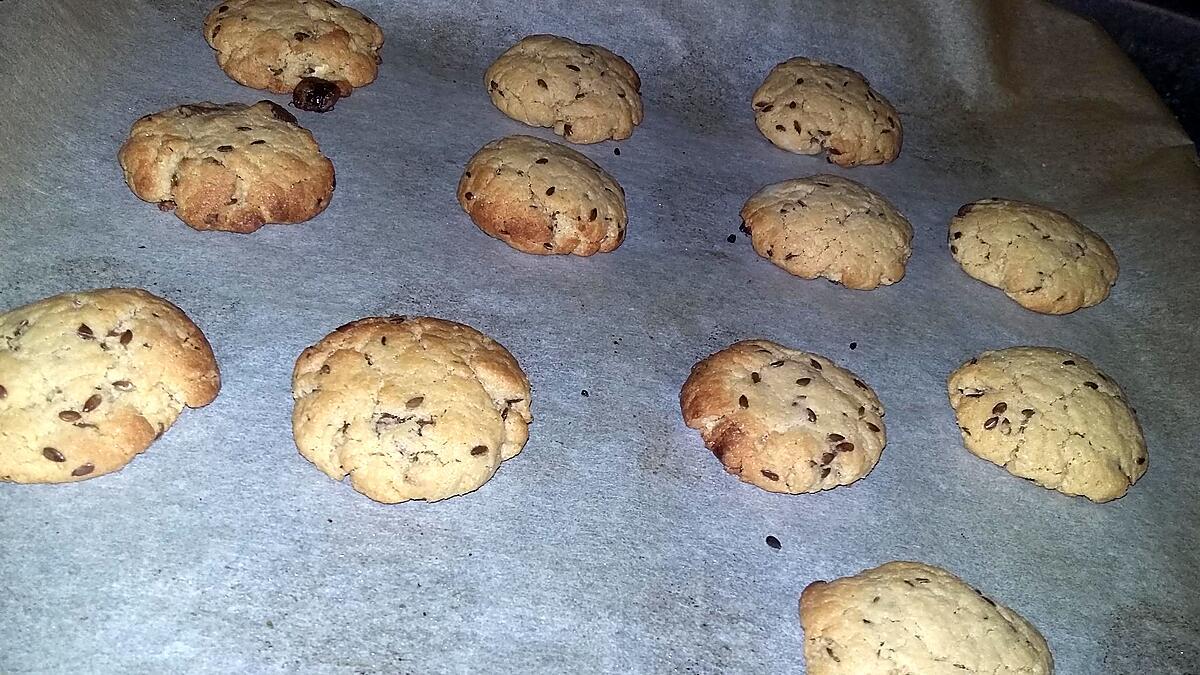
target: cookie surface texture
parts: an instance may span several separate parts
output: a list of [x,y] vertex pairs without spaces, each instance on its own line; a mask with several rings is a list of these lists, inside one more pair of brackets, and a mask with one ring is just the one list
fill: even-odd
[[550,35],[533,35],[524,38],[500,56],[486,71],[484,81],[494,105],[511,118],[532,126],[552,128],[555,133],[574,143],[594,143],[610,139],[619,140],[628,138],[643,118],[639,76],[627,61],[601,46],[578,43],[566,38]]
[[852,289],[865,290],[895,283],[904,277],[906,264],[911,254],[912,226],[885,198],[856,182],[836,176],[822,174],[769,185],[751,197],[742,208],[743,230],[749,232],[754,251],[789,273],[807,279],[823,277]]
[[1138,422],[1120,387],[1086,358],[1067,351],[1042,347],[1017,347],[983,353],[950,374],[947,391],[967,450],[1041,486],[1074,496],[1081,495],[1095,502],[1106,502],[1120,497],[1147,471],[1148,451]]
[[204,103],[185,105],[143,117],[135,123],[118,156],[127,184],[140,199],[157,204],[161,210],[173,210],[176,216],[194,229],[250,233],[267,223],[300,223],[320,214],[329,204],[335,185],[334,167],[322,153],[310,132],[298,125],[295,117],[276,103],[263,101],[253,105]]
[[229,0],[214,7],[205,20],[203,30],[205,38],[215,51],[218,64],[224,72],[240,84],[277,93],[293,93],[303,81],[310,85],[314,82],[336,88],[339,96],[348,96],[352,90],[370,84],[377,76],[384,36],[378,25],[355,9],[329,0]]
[[949,247],[954,258],[970,276],[999,289],[1023,307],[1046,314],[1064,314],[1097,304],[1105,299],[1118,276],[1118,264],[1112,250],[1101,237],[1065,214],[1039,205],[1003,199],[986,199],[962,206],[949,225]]
[[537,254],[570,254],[587,256],[616,249],[624,240],[627,222],[624,192],[616,180],[584,155],[563,145],[527,136],[511,136],[489,143],[471,158],[458,185],[458,202],[481,230],[523,252]]
[[303,352],[296,363],[293,378],[293,431],[300,453],[331,478],[340,481],[348,475],[355,490],[379,502],[392,503],[414,500],[435,501],[471,492],[489,480],[503,461],[518,455],[526,442],[530,420],[530,384],[514,357],[499,344],[471,327],[434,318],[372,317],[346,324]]
[[788,348],[766,340],[747,340],[732,345],[696,363],[682,389],[680,399],[685,424],[699,431],[706,445],[732,475],[768,491],[795,494],[820,491],[851,483],[868,474],[878,461],[886,442],[882,405],[870,387],[857,376],[822,356]]
[[826,151],[828,161],[843,167],[887,163],[896,159],[901,150],[903,133],[899,116],[893,105],[872,88],[862,75],[846,67],[798,57],[776,65],[752,97],[756,124],[763,135],[779,148],[798,154],[815,155]]
[[53,296],[0,314],[0,480],[24,483],[60,483],[87,479],[119,470],[150,445],[174,423],[185,407],[202,407],[214,399],[220,387],[220,376],[210,345],[195,324],[176,306],[141,289],[104,289]]
[[808,675],[884,675],[891,674],[952,675],[1051,675],[1054,661],[1045,639],[1030,622],[1012,610],[993,601],[948,571],[924,563],[897,561],[829,582],[817,581],[805,588],[800,598],[800,619],[804,630],[806,667]]

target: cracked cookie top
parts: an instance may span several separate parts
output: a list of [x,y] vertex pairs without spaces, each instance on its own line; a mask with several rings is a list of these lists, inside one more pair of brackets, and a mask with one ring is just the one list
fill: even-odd
[[985,352],[957,369],[948,380],[948,394],[968,451],[1005,468],[1011,473],[1068,495],[1080,495],[1100,503],[1121,497],[1147,471],[1147,450],[1140,426],[1120,387],[1085,358],[1070,352],[1044,347],[1018,347]]
[[752,97],[756,124],[763,135],[779,148],[798,154],[815,155],[825,151],[829,162],[845,167],[886,163],[894,160],[900,152],[903,134],[897,111],[887,100],[872,88],[861,74],[843,66],[797,57],[776,65]]
[[1009,297],[1028,309],[1047,314],[1064,314],[1097,304],[1107,297],[1118,276],[1118,264],[1112,250],[1101,237],[1063,213],[1040,205],[1000,199],[986,199],[963,206],[951,221],[948,235],[951,254],[970,276],[1002,290]]
[[529,136],[510,136],[489,143],[471,158],[458,185],[458,202],[481,230],[523,252],[537,254],[570,254],[587,256],[616,249],[625,237],[627,218],[623,189],[611,176],[584,155],[568,147]]
[[353,88],[363,87],[376,79],[384,37],[378,25],[358,11],[330,0],[226,0],[212,9],[204,23],[204,37],[215,51],[218,64],[233,80],[250,87],[280,93],[293,92],[304,80],[324,82],[337,88],[340,96],[348,96]]
[[944,569],[918,562],[896,561],[830,582],[816,581],[805,588],[800,599],[800,620],[804,631],[806,668],[809,675],[861,675],[867,673],[919,673],[923,675],[1051,675],[1054,661],[1045,639],[1032,624],[1011,609],[996,602]]
[[201,407],[212,401],[220,388],[219,372],[210,346],[202,333],[178,307],[145,291],[120,288],[61,294],[0,314],[0,480],[27,483],[59,483],[86,479],[119,470],[153,443],[177,419],[184,407]]
[[300,453],[330,477],[340,481],[348,475],[354,489],[379,502],[392,503],[423,499],[431,502],[471,492],[489,480],[503,461],[518,455],[526,442],[530,420],[530,384],[515,358],[502,346],[469,326],[429,317],[372,317],[342,326],[300,355],[293,373],[293,432]]
[[532,35],[522,39],[498,58],[486,71],[484,81],[493,104],[511,118],[533,126],[553,128],[554,132],[572,142],[587,144],[610,139],[619,140],[630,137],[634,127],[642,122],[642,107],[639,76],[627,61],[601,46],[578,43],[566,38],[550,35]]
[[133,126],[118,155],[128,185],[141,200],[157,203],[162,210],[173,210],[176,216],[195,229],[251,233],[266,223],[299,223],[320,214],[330,202],[335,182],[333,165],[321,152],[311,133],[298,125],[296,118],[278,104],[263,100],[253,105],[204,103],[184,105],[142,117]]
[[823,277],[852,289],[867,290],[894,283],[903,278],[911,250],[912,228],[908,221],[882,196],[853,181],[836,176],[822,174],[769,185],[751,197],[742,208],[743,231],[749,234],[756,252],[790,273],[808,279]]
[[816,354],[787,348],[766,340],[749,340],[736,343],[696,363],[682,388],[679,400],[686,425],[699,431],[705,443],[730,474],[768,491],[795,494],[820,491],[851,483],[868,474],[878,461],[886,442],[883,408],[872,389],[853,373]]

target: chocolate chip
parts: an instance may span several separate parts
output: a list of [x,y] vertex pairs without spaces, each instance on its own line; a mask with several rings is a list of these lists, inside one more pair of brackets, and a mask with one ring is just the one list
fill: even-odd
[[1090,381],[1085,381],[1083,384],[1088,387],[1092,389],[1098,389],[1098,387],[1097,383]]
[[728,243],[735,243],[736,241],[736,235],[734,234],[729,234],[726,239]]
[[418,396],[409,399],[406,403],[406,407],[410,409],[416,408],[422,405],[424,398],[423,396]]
[[128,345],[133,338],[133,334],[131,330],[125,330],[121,335],[119,341],[121,345]]
[[844,440],[844,436],[834,433],[832,433],[827,436],[827,439],[831,442],[839,442]]
[[474,196],[472,192],[466,192],[463,197],[467,200],[471,200],[475,197]]
[[809,422],[817,422],[817,414],[810,408],[806,408],[806,412]]
[[856,350],[857,346],[857,342],[851,342],[848,347],[852,350]]
[[882,430],[878,426],[870,422],[865,422],[865,426],[873,432],[878,433]]
[[760,373],[756,372],[752,372],[751,375],[752,382],[758,384],[761,380]]
[[71,472],[71,476],[79,477],[84,476],[90,474],[94,471],[94,464],[88,463],[78,467]]
[[498,89],[498,83],[494,80],[489,81],[489,86],[491,90],[494,90]]
[[590,397],[588,390],[584,389],[585,390],[581,390],[581,396],[586,397]]
[[566,68],[575,72],[580,72],[580,68],[572,64],[568,64],[567,63]]
[[952,253],[953,254],[957,254],[958,252],[957,246],[951,244],[950,249]]
[[1142,456],[1136,459],[1136,462],[1138,465],[1142,465],[1146,463],[1146,457]]
[[302,41],[312,36],[305,32],[294,32],[294,38],[298,41]]
[[775,125],[775,130],[782,132],[786,130],[784,126],[780,124]]
[[546,190],[545,194],[548,196],[552,196],[555,192],[555,186],[551,186]]
[[1072,366],[1076,365],[1075,361],[1073,360],[1066,360],[1062,362],[1062,365],[1068,366]]
[[119,391],[125,392],[130,391],[134,389],[132,383],[126,380],[120,380],[112,383],[113,388]]
[[777,361],[772,362],[768,365],[771,367],[776,367],[774,368],[781,367],[785,363],[782,359]]
[[84,324],[80,324],[80,325],[77,329],[77,335],[81,338],[86,340],[90,340],[94,339],[94,334],[92,329],[88,325]]
[[242,131],[248,131],[252,130],[252,127],[246,126],[239,126],[238,125],[237,130]]
[[738,400],[738,403],[741,408],[748,408],[749,406],[748,400],[745,395],[741,395]]
[[803,134],[802,128],[798,120],[794,120],[793,123],[793,129],[799,134]]
[[811,378],[806,377],[800,378],[795,381],[796,384],[800,386],[808,386],[811,382]]
[[860,380],[858,379],[854,379],[853,382],[856,386],[864,390],[868,389],[867,385]]
[[572,125],[570,124],[565,124],[564,127],[564,135],[569,137],[572,133]]
[[838,452],[850,452],[854,451],[855,447],[852,443],[847,441],[838,444],[835,448]]
[[542,88],[548,88],[547,84],[543,79],[539,78],[536,81],[538,86]]
[[6,388],[2,386],[0,386],[0,400],[7,398],[7,393],[8,393]]
[[278,120],[286,122],[294,125],[299,123],[298,122],[297,118],[287,110],[287,109],[272,101],[265,101],[271,109],[273,116]]
[[821,460],[821,465],[827,465],[832,462],[836,458],[836,454],[832,452],[827,452],[822,455]]
[[749,225],[744,222],[739,226],[739,230],[748,236],[752,234]]
[[799,78],[795,81],[797,85],[801,85],[805,82],[804,78]]
[[775,481],[779,481],[779,476],[775,473],[768,470],[764,469],[760,471],[762,475],[770,480]]
[[251,142],[250,145],[259,145],[264,144],[267,142],[264,140],[260,139]]
[[956,240],[961,238],[962,237],[962,233],[961,231],[957,231],[953,233],[953,238]]
[[342,95],[341,91],[336,84],[317,77],[303,77],[293,90],[292,104],[299,109],[314,112],[323,113],[333,109]]
[[225,153],[233,151],[233,146],[229,145],[221,145],[216,149],[220,152]]
[[1036,411],[1032,409],[1022,409],[1021,414],[1026,418],[1032,417]]
[[820,363],[814,359],[810,359],[810,364],[814,369],[818,370],[822,370],[822,367]]
[[476,456],[482,455],[488,453],[488,447],[484,445],[479,445],[472,448],[471,455]]
[[83,412],[90,412],[99,407],[102,401],[102,398],[100,394],[95,394],[87,399],[82,408]]
[[614,148],[614,155],[619,156],[621,155],[620,148]]
[[223,5],[218,8],[218,13],[223,13],[227,11],[228,11],[228,6]]
[[1004,402],[1000,402],[995,405],[991,411],[993,415],[999,415],[1004,413],[1007,409],[1007,404]]
[[769,535],[765,539],[766,544],[771,548],[777,550],[781,549],[781,543],[775,536]]
[[328,374],[331,372],[331,368],[328,364],[324,364],[319,370],[320,374]]
[[999,417],[991,417],[985,421],[983,426],[985,430],[990,430],[996,427],[999,422]]
[[65,462],[66,460],[65,456],[58,450],[52,447],[44,447],[42,453],[45,458],[54,462]]
[[589,222],[595,221],[598,216],[598,211],[596,208],[592,208],[589,214]]
[[827,467],[823,469],[822,470],[820,477],[822,480],[826,478],[831,472],[831,468]]
[[72,410],[65,410],[58,413],[59,419],[66,422],[73,422],[78,421],[82,417],[80,413]]

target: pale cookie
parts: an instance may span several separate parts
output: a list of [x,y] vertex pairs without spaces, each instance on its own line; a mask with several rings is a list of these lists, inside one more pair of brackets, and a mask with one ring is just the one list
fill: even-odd
[[763,135],[778,147],[797,154],[813,155],[828,151],[827,160],[842,167],[887,163],[895,160],[901,149],[903,134],[897,111],[888,101],[871,87],[861,74],[845,67],[797,57],[776,65],[752,97],[756,124]]
[[805,658],[807,675],[1052,675],[1055,665],[1046,641],[1033,625],[1014,611],[993,601],[948,571],[924,563],[897,561],[829,582],[816,581],[805,588],[800,599],[800,619],[805,635]]
[[1034,204],[998,199],[986,199],[962,206],[949,225],[949,244],[952,255],[970,276],[1000,289],[1023,307],[1046,314],[1064,314],[1097,304],[1106,298],[1118,275],[1118,263],[1111,249],[1100,236],[1061,212]]
[[22,483],[58,483],[87,479],[119,470],[150,445],[175,422],[184,407],[202,407],[214,400],[221,383],[213,353],[204,335],[178,307],[143,290],[116,288],[58,295],[0,314],[0,480]]
[[498,58],[486,71],[484,81],[494,105],[509,117],[532,126],[553,128],[554,132],[572,142],[586,144],[612,139],[621,140],[630,137],[635,126],[641,123],[643,115],[639,76],[627,61],[601,46],[578,43],[566,38],[550,35],[532,35],[522,39]]
[[376,79],[384,37],[378,25],[358,11],[329,0],[227,0],[214,8],[204,21],[204,36],[216,53],[218,63],[224,72],[240,84],[277,93],[293,93],[293,105],[306,110],[324,112],[333,108],[338,98],[349,96],[353,89],[368,85]]
[[820,355],[792,349],[764,340],[747,340],[732,345],[695,364],[679,396],[685,424],[699,431],[706,445],[732,475],[768,491],[794,494],[814,492],[849,484],[868,474],[877,462],[886,443],[882,406],[872,389],[854,374]]
[[379,502],[394,503],[417,499],[435,501],[471,492],[489,480],[503,461],[518,455],[527,440],[530,420],[530,385],[518,363],[505,348],[471,327],[434,318],[379,317],[362,319],[341,327],[301,354],[293,373],[293,432],[300,453],[331,478],[341,481],[348,475],[354,489]]
[[1019,347],[985,352],[956,370],[949,378],[948,394],[968,451],[1047,488],[1103,503],[1120,497],[1146,472],[1147,450],[1139,424],[1120,387],[1084,357],[1062,350],[1040,347]]
[[266,223],[299,223],[315,217],[327,207],[335,186],[334,166],[321,152],[311,133],[298,125],[296,118],[274,102],[262,101],[253,105],[204,103],[181,106],[138,119],[118,155],[128,185],[141,200],[157,203],[161,210],[173,210],[178,218],[197,230],[222,230],[243,233],[253,232]]
[[911,251],[912,226],[883,196],[853,181],[832,175],[816,175],[810,177],[785,181],[767,186],[751,197],[742,208],[743,231],[749,234],[755,251],[789,273],[807,279],[823,277],[852,289],[868,290],[902,280]]
[[587,256],[616,249],[624,239],[627,221],[624,191],[610,175],[581,153],[562,145],[527,136],[511,136],[488,143],[471,158],[458,185],[458,202],[481,230],[523,252],[537,254],[570,254]]

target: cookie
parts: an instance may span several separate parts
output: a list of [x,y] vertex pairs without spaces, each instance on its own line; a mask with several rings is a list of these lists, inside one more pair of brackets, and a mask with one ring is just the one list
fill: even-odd
[[1064,350],[1043,347],[1018,347],[986,352],[958,368],[948,379],[948,393],[967,450],[1037,484],[1072,496],[1081,495],[1098,503],[1120,498],[1146,472],[1148,456],[1142,430],[1120,387],[1085,358]]
[[192,321],[176,306],[143,290],[116,288],[57,295],[0,314],[0,481],[27,483],[60,483],[87,479],[117,471],[146,449],[174,423],[185,407],[202,407],[213,401],[220,387],[220,376],[210,345]]
[[1049,646],[1036,628],[1016,612],[994,601],[946,570],[918,562],[897,561],[829,582],[816,581],[805,588],[800,599],[800,620],[804,631],[806,671],[809,675],[919,674],[924,675],[1052,675],[1054,666]]
[[376,79],[384,37],[378,25],[356,10],[329,0],[227,0],[214,8],[204,21],[204,37],[216,52],[218,66],[239,84],[276,93],[293,93],[293,105],[305,110],[324,112],[332,108],[340,97],[349,96],[353,89],[368,85]]
[[749,340],[733,344],[696,364],[682,389],[680,399],[685,424],[699,431],[706,445],[732,475],[768,491],[795,494],[820,491],[851,483],[868,474],[878,461],[886,442],[882,406],[872,389],[857,376],[823,356],[788,348],[766,340]]
[[334,165],[324,156],[310,132],[298,125],[296,118],[279,105],[265,100],[253,105],[204,103],[185,105],[143,117],[135,123],[118,156],[128,185],[141,200],[156,203],[162,211],[173,211],[178,218],[195,229],[250,233],[267,223],[299,223],[315,217],[327,208],[335,186]]
[[341,327],[301,354],[295,366],[293,378],[293,432],[300,453],[331,478],[341,481],[348,475],[354,489],[379,502],[396,503],[411,500],[435,501],[471,492],[489,480],[503,461],[518,455],[527,440],[531,398],[529,381],[513,356],[499,344],[471,327],[434,318],[379,317],[362,319]]
[[552,128],[555,133],[574,143],[589,144],[611,139],[620,140],[630,137],[635,126],[641,123],[643,113],[640,95],[640,77],[628,62],[601,46],[578,43],[566,38],[550,35],[532,35],[522,39],[498,58],[486,71],[484,80],[493,104],[509,117],[532,126]]
[[963,206],[951,221],[949,228],[949,244],[952,255],[970,276],[999,289],[1022,306],[1046,314],[1066,314],[1081,308],[1096,305],[1107,297],[1118,276],[1118,263],[1111,249],[1101,237],[1065,214],[1039,205],[1003,199],[986,199]]
[[898,113],[891,103],[872,88],[862,75],[848,68],[800,57],[776,65],[752,97],[756,124],[763,135],[777,147],[797,154],[814,155],[826,150],[828,161],[843,167],[887,163],[896,159],[901,150],[903,133]]
[[623,189],[610,175],[581,153],[562,145],[527,136],[510,136],[488,143],[470,159],[458,186],[458,202],[481,230],[523,252],[537,254],[570,254],[587,256],[616,249],[625,237],[627,218]]
[[869,290],[902,280],[911,251],[912,226],[883,196],[853,181],[836,176],[823,174],[769,185],[751,197],[741,209],[742,230],[749,234],[756,253],[792,274],[807,279],[823,277],[852,289]]

